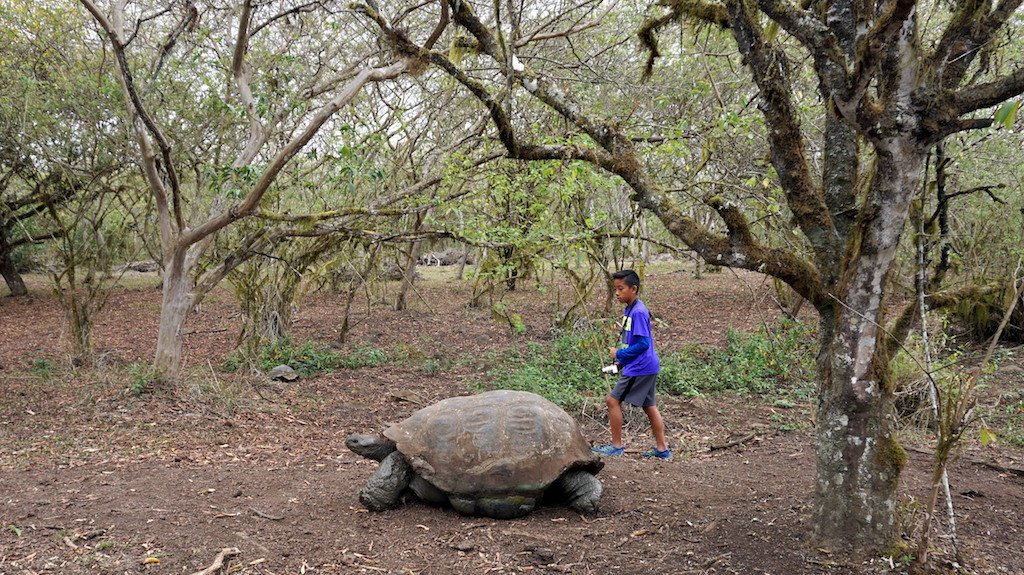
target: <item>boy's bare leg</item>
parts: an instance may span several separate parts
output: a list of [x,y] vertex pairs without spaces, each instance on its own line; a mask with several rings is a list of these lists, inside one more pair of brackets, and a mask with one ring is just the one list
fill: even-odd
[[617,447],[622,447],[622,438],[623,416],[621,408],[621,401],[614,398],[609,395],[606,402],[607,403],[612,444]]
[[[656,405],[642,407],[650,422],[652,431],[656,442],[656,448],[660,451],[664,451],[668,449],[665,434],[665,429],[662,417]],[[621,409],[620,411],[620,426],[621,424]]]

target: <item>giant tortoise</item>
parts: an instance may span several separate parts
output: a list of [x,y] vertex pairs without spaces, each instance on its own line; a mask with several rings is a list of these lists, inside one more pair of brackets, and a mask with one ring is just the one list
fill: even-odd
[[591,450],[573,418],[550,401],[530,392],[499,390],[476,395],[445,399],[418,411],[405,420],[388,428],[380,435],[350,435],[345,442],[353,452],[381,462],[359,495],[360,501],[369,509],[379,511],[396,507],[407,488],[423,500],[437,504],[450,503],[460,514],[510,518],[526,515],[543,499],[564,503],[577,511],[586,513],[595,511],[604,488],[595,475],[605,464]]

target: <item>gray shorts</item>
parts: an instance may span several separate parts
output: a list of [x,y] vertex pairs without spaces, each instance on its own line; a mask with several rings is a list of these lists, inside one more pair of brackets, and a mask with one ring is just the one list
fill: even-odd
[[639,407],[643,407],[656,405],[655,394],[657,374],[649,375],[627,376],[621,376],[612,392],[611,390],[610,396],[616,399],[633,405]]

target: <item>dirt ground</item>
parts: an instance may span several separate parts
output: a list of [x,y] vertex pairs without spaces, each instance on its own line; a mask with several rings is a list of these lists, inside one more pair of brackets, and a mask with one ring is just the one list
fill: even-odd
[[[504,521],[460,516],[452,510],[411,502],[391,512],[369,513],[358,503],[357,492],[377,465],[347,451],[342,440],[348,433],[377,431],[419,408],[395,396],[431,401],[468,392],[467,383],[490,367],[495,349],[548,337],[555,290],[526,285],[505,300],[522,317],[527,333],[515,337],[484,309],[467,308],[471,287],[443,277],[421,281],[407,311],[393,312],[384,292],[355,306],[358,323],[346,345],[410,349],[423,360],[334,372],[285,384],[220,372],[215,367],[231,350],[238,332],[238,309],[225,291],[208,299],[190,323],[185,345],[190,382],[176,389],[131,394],[132,364],[144,365],[153,353],[160,298],[154,279],[136,278],[132,288],[117,288],[95,329],[99,367],[72,371],[65,360],[60,308],[41,279],[28,278],[33,294],[27,298],[0,298],[0,574],[79,573],[128,574],[194,573],[209,567],[223,549],[233,549],[219,572],[244,574],[343,573],[443,574],[519,573],[632,574],[665,573],[812,574],[904,573],[902,558],[851,561],[805,543],[814,480],[812,404],[783,410],[748,396],[660,397],[675,460],[647,462],[638,455],[652,444],[639,425],[630,428],[627,456],[609,459],[599,476],[606,488],[599,513],[584,517],[562,506],[543,507],[525,518]],[[972,437],[963,458],[951,470],[958,539],[967,572],[1023,574],[1024,498],[1023,451],[1003,444],[983,448]],[[656,338],[662,353],[690,343],[720,343],[727,326],[748,329],[778,317],[769,282],[753,274],[714,274],[696,280],[689,271],[665,269],[647,278],[645,300],[657,317]],[[335,340],[342,298],[319,293],[306,299],[295,320],[296,339]],[[906,439],[911,457],[902,481],[904,518],[925,495],[929,464],[925,439]],[[607,442],[600,398],[578,418],[594,444]],[[945,524],[936,528],[934,564],[949,568],[953,562]],[[1020,390],[1021,359],[1003,365],[1002,388]],[[729,449],[708,449],[753,434],[752,438]]]

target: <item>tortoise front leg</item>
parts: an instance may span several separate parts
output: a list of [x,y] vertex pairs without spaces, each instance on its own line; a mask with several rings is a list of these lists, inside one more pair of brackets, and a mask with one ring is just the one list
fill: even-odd
[[367,485],[359,492],[359,500],[367,508],[376,511],[391,509],[397,506],[401,493],[408,487],[415,472],[399,452],[395,451],[383,459],[377,469],[368,481]]
[[599,501],[603,493],[603,485],[591,472],[580,470],[573,470],[565,473],[556,481],[557,485],[566,496],[566,502],[569,507],[581,513],[593,513],[597,511]]

